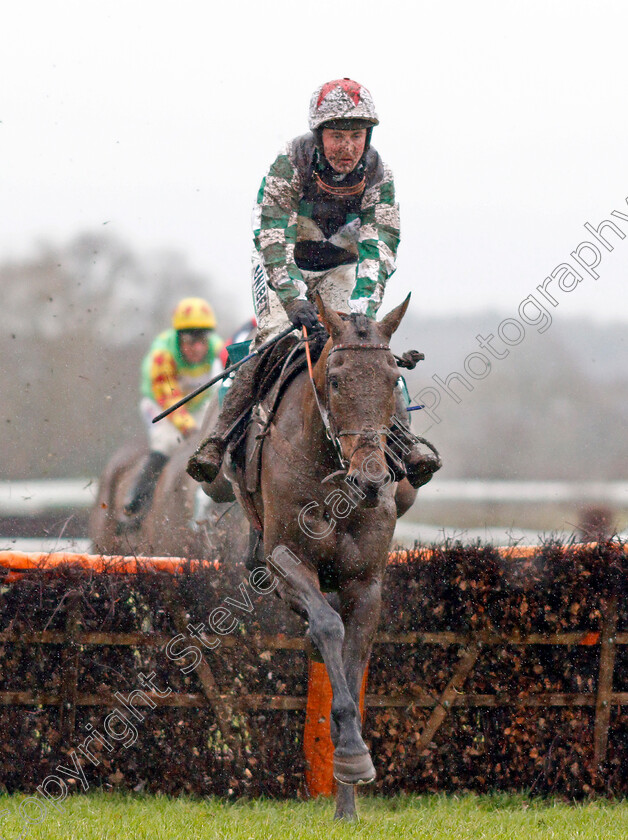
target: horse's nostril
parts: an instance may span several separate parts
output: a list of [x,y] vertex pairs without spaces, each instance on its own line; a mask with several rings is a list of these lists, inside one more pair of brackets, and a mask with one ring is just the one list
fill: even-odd
[[368,478],[359,470],[355,470],[347,475],[346,480],[347,484],[359,495],[362,504],[367,500],[372,501],[378,497],[381,483],[372,481]]
[[359,470],[355,470],[347,475],[346,480],[349,485],[354,488],[361,491],[364,483],[364,477]]

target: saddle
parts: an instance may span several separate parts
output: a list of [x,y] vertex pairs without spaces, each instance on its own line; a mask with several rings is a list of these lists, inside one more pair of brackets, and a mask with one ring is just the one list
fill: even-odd
[[[259,486],[263,443],[278,407],[282,396],[290,382],[307,366],[304,340],[294,335],[290,335],[271,347],[260,357],[254,376],[254,390],[256,394],[256,401],[252,408],[241,417],[229,447],[231,462],[248,494],[253,494]],[[308,339],[312,363],[318,361],[329,336],[322,327],[312,331]],[[250,511],[252,505],[249,499],[242,499]]]

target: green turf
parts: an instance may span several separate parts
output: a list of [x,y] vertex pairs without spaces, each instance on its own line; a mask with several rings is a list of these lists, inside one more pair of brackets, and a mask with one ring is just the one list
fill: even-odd
[[[499,795],[489,796],[401,796],[396,798],[364,797],[359,801],[360,821],[356,824],[333,823],[333,805],[330,801],[300,802],[255,801],[230,803],[216,799],[203,800],[111,794],[90,794],[66,799],[62,815],[50,807],[41,824],[26,824],[19,813],[25,795],[0,796],[0,810],[9,809],[9,814],[0,814],[0,839],[31,838],[35,840],[130,840],[134,838],[157,840],[224,838],[231,840],[288,840],[292,838],[355,838],[442,840],[530,840],[534,838],[552,838],[556,840],[628,840],[628,801],[613,803],[603,800],[573,805],[560,802]],[[26,808],[33,820],[43,816],[31,802]]]

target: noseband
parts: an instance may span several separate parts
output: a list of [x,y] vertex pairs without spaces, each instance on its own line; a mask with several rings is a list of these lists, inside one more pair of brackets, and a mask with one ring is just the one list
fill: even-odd
[[386,344],[375,344],[371,345],[359,344],[340,344],[332,347],[327,358],[325,376],[325,397],[326,405],[321,404],[313,378],[312,383],[315,398],[327,436],[333,446],[342,468],[346,473],[349,469],[350,461],[343,456],[340,440],[342,436],[357,436],[358,439],[349,459],[361,448],[369,445],[375,449],[381,449],[380,436],[390,431],[385,427],[379,429],[339,430],[336,422],[329,408],[330,402],[329,366],[331,357],[333,353],[350,350],[373,351],[390,351],[390,347]]

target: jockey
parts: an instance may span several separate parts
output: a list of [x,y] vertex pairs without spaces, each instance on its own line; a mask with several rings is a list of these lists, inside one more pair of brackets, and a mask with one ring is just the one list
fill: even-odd
[[216,321],[212,308],[204,299],[191,297],[180,301],[174,310],[171,328],[159,334],[155,339],[142,363],[140,411],[148,433],[150,451],[143,464],[134,487],[124,508],[125,516],[134,518],[125,522],[138,528],[151,501],[157,481],[166,463],[180,442],[198,428],[198,422],[212,392],[211,388],[199,395],[157,424],[152,423],[153,418],[206,381],[223,346],[223,342],[214,332]]
[[[346,78],[325,83],[312,94],[309,113],[310,133],[290,141],[271,166],[260,187],[253,216],[254,242],[252,281],[254,305],[258,323],[255,346],[260,346],[292,323],[297,328],[318,326],[316,307],[312,301],[315,291],[337,311],[359,313],[375,319],[388,278],[393,274],[399,238],[399,213],[392,172],[370,143],[373,128],[379,122],[370,92],[358,83]],[[218,474],[230,432],[238,418],[254,403],[253,383],[257,362],[255,357],[240,367],[213,430],[189,461],[188,472],[198,481],[212,481]],[[441,464],[429,450],[421,451],[413,438],[412,449],[403,458],[408,478],[413,486],[424,484]],[[401,394],[397,415],[406,429],[409,425]]]
[[229,346],[246,341],[251,339],[257,326],[256,317],[252,317],[238,328],[234,334],[226,341],[221,351],[219,357],[222,365],[225,369],[229,364],[229,355],[228,350]]

